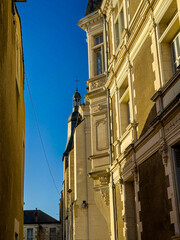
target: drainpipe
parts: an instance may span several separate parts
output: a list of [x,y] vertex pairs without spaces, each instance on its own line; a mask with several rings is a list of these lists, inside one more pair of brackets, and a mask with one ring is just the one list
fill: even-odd
[[[110,113],[110,90],[111,89],[107,88],[107,101],[108,119],[108,133],[109,143],[110,161],[110,168],[112,165],[112,149],[111,134],[111,130]],[[115,206],[114,189],[113,174],[111,170],[110,173],[110,177],[112,196],[113,214],[114,225],[113,228],[114,232],[114,236],[115,240],[117,239],[116,227],[115,222],[116,210]],[[108,80],[108,75],[109,77],[108,70],[108,55],[107,40],[106,23],[107,25],[106,16],[107,15],[103,14],[104,20],[104,29],[105,47],[105,51],[106,75],[106,83]]]

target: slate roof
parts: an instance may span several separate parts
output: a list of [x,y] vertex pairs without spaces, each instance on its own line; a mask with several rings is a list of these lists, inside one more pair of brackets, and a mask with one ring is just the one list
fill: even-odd
[[[47,214],[40,210],[24,210],[24,224],[41,224],[45,223],[43,224],[49,223],[47,224],[56,223],[60,223],[60,222]],[[36,220],[36,213],[37,215],[37,223]]]
[[86,16],[95,11],[99,9],[102,3],[102,0],[88,0],[88,3],[85,15]]

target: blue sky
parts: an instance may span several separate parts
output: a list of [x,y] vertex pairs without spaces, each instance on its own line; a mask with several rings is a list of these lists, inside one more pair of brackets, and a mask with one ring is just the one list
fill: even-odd
[[[52,1],[44,0],[27,0],[27,3],[17,3],[18,10],[21,18],[25,68],[26,75],[29,82],[32,97],[40,128],[50,166],[57,186],[60,192],[62,190],[63,170],[62,155],[65,149],[67,134],[67,121],[68,117],[72,111],[72,97],[76,88],[75,79],[77,75],[79,80],[78,87],[83,100],[86,92],[86,82],[88,78],[88,68],[86,34],[76,23],[84,16],[88,0],[74,0],[68,1],[56,0]],[[33,209],[38,208],[54,217],[58,219],[59,207],[59,197],[53,184],[43,152],[30,100],[26,83],[25,88],[26,126],[25,185],[25,204],[24,209]]]

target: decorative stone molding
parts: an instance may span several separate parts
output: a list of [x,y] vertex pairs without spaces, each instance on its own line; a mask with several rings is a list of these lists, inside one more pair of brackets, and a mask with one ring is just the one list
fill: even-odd
[[162,156],[163,164],[167,166],[168,160],[168,147],[165,141],[164,141],[162,145],[160,147],[159,152]]
[[106,205],[109,205],[109,188],[107,187],[103,188],[100,188],[100,190],[101,196],[104,201]]
[[105,119],[102,119],[96,122],[96,143],[97,143],[96,147],[98,151],[99,151],[103,150],[108,149],[108,140],[107,123],[107,118],[103,118]]
[[135,181],[138,182],[138,167],[136,163],[134,167],[132,170],[132,174],[134,174]]
[[168,133],[175,127],[179,124],[180,124],[180,112],[166,127],[165,125],[165,129],[166,135]]
[[109,176],[105,175],[107,176],[100,176],[99,179],[101,187],[102,186],[110,184],[109,183]]
[[93,113],[96,113],[101,111],[108,108],[107,107],[107,106],[100,104],[97,105],[97,106],[93,108]]
[[107,79],[102,79],[98,80],[94,81],[96,82],[90,83],[90,90],[92,90],[96,89],[105,85],[105,80]]

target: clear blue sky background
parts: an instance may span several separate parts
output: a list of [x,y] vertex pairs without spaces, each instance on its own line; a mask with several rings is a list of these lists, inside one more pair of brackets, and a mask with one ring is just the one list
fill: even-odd
[[[60,192],[62,190],[63,170],[62,155],[65,149],[67,136],[67,121],[68,117],[72,111],[72,97],[76,89],[75,76],[78,76],[79,81],[79,91],[83,97],[86,92],[86,81],[88,78],[88,68],[86,34],[76,23],[84,16],[88,0],[73,0],[69,1],[57,0],[27,0],[27,3],[17,3],[18,10],[21,18],[25,66],[26,73],[29,83],[33,100],[47,155],[54,178]],[[26,144],[25,167],[25,209],[33,209],[38,208],[57,219],[59,218],[59,197],[54,186],[47,166],[38,134],[38,132],[29,97],[26,82],[25,84],[26,127]]]

